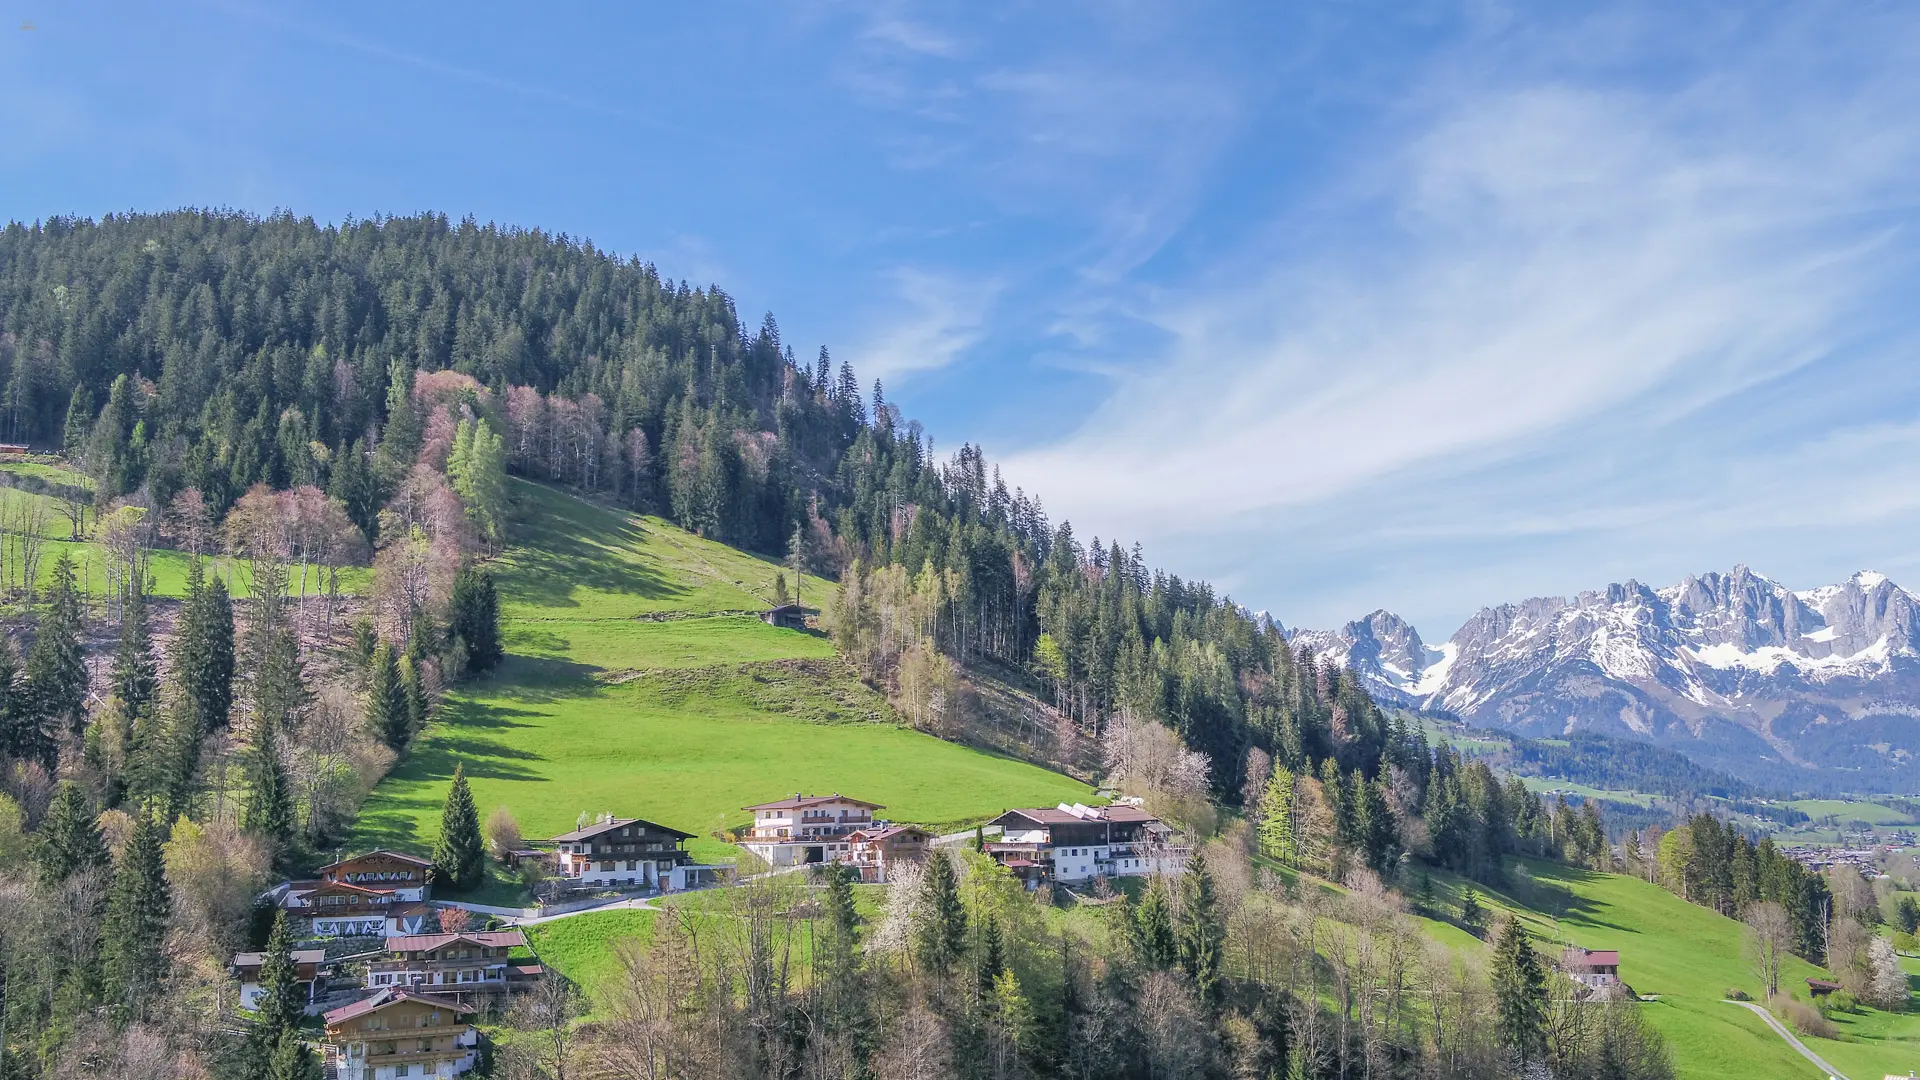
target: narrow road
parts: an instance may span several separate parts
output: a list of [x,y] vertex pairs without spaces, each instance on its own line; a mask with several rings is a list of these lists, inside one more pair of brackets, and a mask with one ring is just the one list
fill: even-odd
[[1757,1014],[1792,1047],[1821,1071],[1834,1080],[1849,1080],[1846,1076],[1817,1055],[1761,1005],[1751,1002],[1730,1001],[1729,1003],[1741,1006]]

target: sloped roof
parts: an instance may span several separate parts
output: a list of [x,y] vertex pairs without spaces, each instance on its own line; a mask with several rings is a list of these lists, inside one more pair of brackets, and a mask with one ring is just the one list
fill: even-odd
[[797,793],[789,798],[743,807],[747,811],[782,809],[799,809],[811,806],[839,802],[855,805],[871,810],[883,809],[885,804],[877,804],[835,793],[828,795],[806,795]]
[[415,992],[404,988],[391,988],[379,992],[370,997],[328,1012],[324,1015],[324,1023],[330,1027],[405,1001],[412,1001],[449,1010],[456,1015],[466,1015],[474,1013],[476,1009],[446,997]]
[[464,941],[484,947],[517,947],[527,945],[524,935],[520,930],[504,931],[395,936],[387,939],[386,947],[390,952],[433,951],[457,941]]
[[876,829],[860,829],[846,835],[845,839],[849,841],[877,841],[894,838],[909,833],[916,833],[923,836],[932,836],[925,830],[911,825],[895,824]]
[[[296,966],[309,964],[318,965],[324,961],[326,954],[325,949],[300,949],[291,951],[291,958]],[[264,967],[267,954],[262,952],[241,952],[234,955],[230,966],[237,968]]]
[[352,862],[376,856],[381,856],[414,865],[424,869],[430,868],[432,864],[430,860],[388,849],[378,849],[347,857],[319,868],[321,872],[337,868]]
[[683,832],[640,818],[615,818],[607,822],[599,823],[552,837],[546,842],[551,843],[565,843],[586,841],[617,828],[638,824],[653,830],[690,840],[694,834]]
[[1620,962],[1618,950],[1587,950],[1577,947],[1566,949],[1563,955],[1564,962],[1571,964],[1582,964],[1595,967],[1618,966]]
[[1136,807],[1124,805],[1086,808],[1092,812],[1086,817],[1061,808],[1030,808],[1007,810],[995,823],[1015,815],[1039,824],[1054,825],[1103,823],[1126,824],[1156,822],[1156,817]]

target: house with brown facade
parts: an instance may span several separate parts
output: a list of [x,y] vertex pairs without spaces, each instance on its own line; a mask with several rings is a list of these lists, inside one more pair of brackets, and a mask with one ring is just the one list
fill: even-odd
[[1100,807],[1063,803],[1054,808],[1010,809],[989,824],[1000,831],[998,839],[985,844],[984,850],[1032,888],[1051,882],[1086,882],[1098,877],[1121,877],[1179,873],[1185,868],[1186,850],[1174,844],[1172,830],[1158,818],[1135,806],[1122,804]]
[[326,1013],[324,1021],[329,1061],[338,1080],[402,1080],[415,1077],[449,1077],[469,1072],[478,1061],[479,1035],[470,1021],[476,1010],[449,997],[397,988],[380,991],[365,999]]
[[[259,978],[268,954],[261,952],[242,952],[234,955],[228,970],[240,983],[239,1004],[243,1009],[255,1010],[265,989]],[[292,951],[291,958],[295,967],[295,978],[308,1003],[314,1002],[321,979],[326,957],[325,949],[301,949]]]
[[878,884],[888,882],[890,870],[904,863],[922,861],[933,840],[932,834],[915,826],[880,822],[866,828],[856,830],[846,835],[847,852],[841,861],[855,869],[861,882]]
[[376,850],[344,859],[320,868],[318,873],[321,880],[332,883],[343,883],[374,890],[392,892],[398,900],[413,902],[427,901],[431,895],[431,861],[414,856],[388,850]]
[[476,996],[497,994],[523,984],[538,974],[538,965],[516,965],[511,958],[512,950],[526,947],[525,935],[519,930],[493,932],[447,933],[390,937],[385,942],[387,957],[369,962],[364,984],[369,991],[400,987],[466,1001]]
[[287,881],[269,894],[299,931],[310,937],[379,937],[421,933],[432,908],[427,903],[404,899],[396,889],[376,889],[341,881],[320,881]]
[[557,881],[567,888],[637,889],[666,892],[712,885],[725,867],[696,863],[684,845],[693,835],[642,819],[610,817],[595,823],[554,837],[545,842],[551,853],[551,866]]

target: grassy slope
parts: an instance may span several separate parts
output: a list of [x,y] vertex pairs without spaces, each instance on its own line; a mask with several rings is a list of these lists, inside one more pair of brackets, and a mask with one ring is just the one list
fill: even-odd
[[768,627],[752,617],[728,614],[766,607],[778,566],[674,529],[659,519],[628,517],[537,485],[514,483],[521,529],[511,550],[496,562],[510,659],[494,677],[449,696],[442,719],[370,798],[361,816],[354,846],[378,844],[424,851],[437,833],[439,810],[455,763],[463,761],[482,813],[508,805],[530,838],[571,829],[582,811],[640,815],[700,836],[690,847],[702,858],[730,857],[732,849],[709,836],[723,824],[740,824],[740,806],[798,791],[843,791],[886,804],[889,817],[938,826],[971,822],[1011,807],[1089,798],[1086,785],[1029,765],[978,752],[897,726],[884,700],[851,677],[822,636]]
[[[1588,948],[1610,948],[1622,951],[1621,976],[1641,995],[1658,995],[1661,1001],[1646,1005],[1648,1019],[1669,1039],[1681,1077],[1726,1077],[1728,1062],[1741,1062],[1741,1075],[1776,1077],[1813,1076],[1818,1072],[1751,1013],[1721,1001],[1726,990],[1737,986],[1758,997],[1758,984],[1743,958],[1740,923],[1683,901],[1663,889],[1626,876],[1596,873],[1543,863],[1526,864],[1538,884],[1524,899],[1480,890],[1487,905],[1520,912],[1545,950],[1564,940]],[[1842,1040],[1806,1040],[1815,1051],[1856,1080],[1920,1068],[1920,1015],[1866,1011],[1862,1016],[1836,1016]],[[1466,934],[1446,923],[1427,922],[1431,935],[1453,947],[1479,947]],[[1438,907],[1457,911],[1462,882],[1434,877]],[[1803,986],[1802,979],[1823,974],[1811,964],[1791,957],[1782,978],[1787,987]]]

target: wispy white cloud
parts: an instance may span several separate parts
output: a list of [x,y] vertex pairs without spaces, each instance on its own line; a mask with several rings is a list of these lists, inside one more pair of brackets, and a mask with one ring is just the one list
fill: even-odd
[[914,268],[897,268],[889,276],[898,311],[879,322],[851,352],[853,365],[863,378],[893,380],[909,373],[945,367],[955,361],[984,334],[988,312],[1001,288],[998,282],[961,279]]
[[1856,337],[1887,272],[1913,261],[1900,192],[1920,162],[1910,34],[1906,41],[1859,41],[1852,71],[1781,94],[1768,84],[1772,55],[1704,72],[1670,93],[1544,78],[1505,84],[1479,79],[1417,85],[1419,121],[1399,140],[1341,177],[1308,215],[1272,224],[1223,272],[1159,299],[1148,312],[1176,341],[1160,364],[1129,368],[1102,406],[1070,437],[1016,456],[1008,474],[1049,495],[1054,509],[1147,537],[1228,527],[1252,514],[1337,501],[1451,459],[1479,474],[1522,466],[1570,429],[1601,415],[1620,414],[1616,438],[1639,438],[1650,426],[1683,422],[1734,393],[1826,360]]

